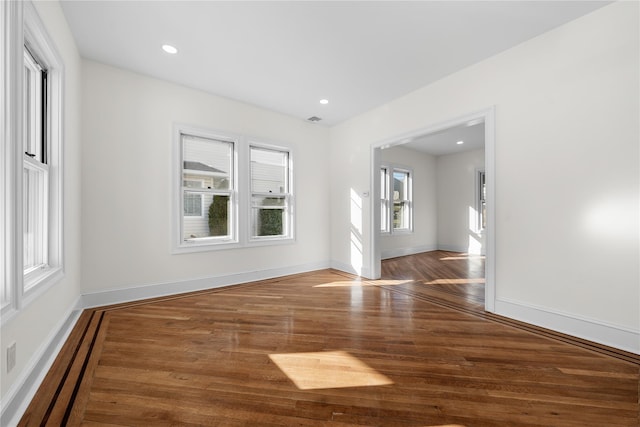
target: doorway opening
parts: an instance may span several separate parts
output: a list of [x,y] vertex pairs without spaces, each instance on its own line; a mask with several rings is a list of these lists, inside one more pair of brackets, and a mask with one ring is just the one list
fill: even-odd
[[[374,279],[382,276],[382,261],[403,256],[412,256],[416,266],[420,264],[417,255],[430,253],[442,263],[437,267],[430,258],[428,270],[440,269],[451,273],[448,277],[425,276],[421,279],[427,284],[453,288],[469,285],[465,290],[476,303],[481,302],[486,311],[493,312],[495,304],[495,223],[494,215],[495,160],[494,107],[430,126],[371,145],[372,195],[371,224],[371,263]],[[394,189],[397,183],[391,178],[383,182],[381,170],[411,170],[411,186]],[[394,233],[394,216],[399,212],[411,219],[409,228]],[[460,272],[455,275],[448,269],[455,263],[467,270],[467,276]],[[393,263],[385,261],[385,275],[390,274],[387,267]],[[406,188],[411,188],[412,194],[406,196]],[[483,293],[482,301],[477,298],[479,292]]]

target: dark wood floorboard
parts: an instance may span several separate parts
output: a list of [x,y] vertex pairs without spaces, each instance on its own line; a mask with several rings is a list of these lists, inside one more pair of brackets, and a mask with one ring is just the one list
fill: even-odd
[[362,281],[344,273],[328,270],[220,289],[86,311],[19,425],[146,426],[496,426],[639,426],[640,365],[530,330],[497,321],[482,312],[483,261],[450,253],[433,253],[385,261],[382,281]]

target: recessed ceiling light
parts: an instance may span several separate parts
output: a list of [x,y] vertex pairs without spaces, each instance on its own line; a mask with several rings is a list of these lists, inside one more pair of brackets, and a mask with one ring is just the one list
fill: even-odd
[[464,141],[461,140],[456,142],[457,145],[461,145],[464,144]]
[[170,54],[175,54],[179,51],[175,47],[171,45],[166,44],[162,46],[162,49],[166,52]]
[[324,105],[328,104],[330,102],[326,99],[321,99],[319,102]]

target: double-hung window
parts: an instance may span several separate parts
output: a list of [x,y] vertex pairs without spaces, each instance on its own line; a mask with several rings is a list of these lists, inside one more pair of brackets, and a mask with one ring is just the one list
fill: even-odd
[[409,169],[387,166],[382,166],[380,170],[381,188],[380,198],[381,200],[381,232],[386,233],[408,232],[412,231],[413,202],[412,204],[412,174]]
[[172,253],[185,253],[292,242],[294,233],[294,211],[292,162],[291,149],[282,146],[271,145],[239,135],[176,124],[174,130],[174,192]]
[[250,165],[251,209],[250,215],[251,227],[251,240],[259,240],[289,237],[291,227],[290,155],[288,150],[262,147],[253,145],[249,147]]
[[380,170],[380,184],[381,192],[380,197],[381,219],[380,223],[381,227],[381,232],[386,233],[390,232],[389,225],[389,168],[383,165]]
[[34,284],[30,278],[48,266],[48,232],[49,216],[48,211],[49,189],[48,140],[46,132],[47,89],[47,72],[41,64],[33,55],[26,46],[24,52],[23,105],[23,173],[22,188],[23,192],[22,203],[23,239],[23,266],[25,278],[25,291]]
[[[0,159],[3,186],[1,190],[3,201],[0,205],[0,235],[2,260],[0,266],[2,319],[8,319],[64,277],[63,210],[63,96],[64,63],[31,2],[0,2],[0,21],[8,25],[0,26],[0,39],[5,49],[0,49],[0,69],[6,84],[0,90],[0,118],[6,143],[2,145]],[[11,16],[22,16],[22,20],[7,19]]]
[[394,170],[392,175],[393,179],[393,230],[410,230],[411,228],[412,205],[411,200],[411,175],[409,171],[403,170]]
[[484,170],[479,170],[481,171],[477,171],[477,187],[476,191],[477,197],[477,231],[479,232],[483,231],[486,227],[486,176]]
[[226,138],[180,133],[181,169],[181,213],[180,217],[181,241],[183,245],[197,245],[233,242],[237,240],[236,221],[237,212],[235,200],[236,196],[235,161],[235,141]]

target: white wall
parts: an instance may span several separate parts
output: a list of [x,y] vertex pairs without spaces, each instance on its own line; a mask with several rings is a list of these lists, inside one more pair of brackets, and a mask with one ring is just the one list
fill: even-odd
[[[359,218],[354,218],[349,198],[350,192],[362,193],[371,190],[371,144],[496,105],[496,114],[496,287],[498,311],[526,320],[640,352],[639,231],[639,81],[638,2],[617,2],[472,66],[331,129],[332,169],[342,171],[332,177],[332,257],[336,266],[359,265],[362,272],[371,272],[370,234],[371,198],[363,200]],[[362,222],[362,253],[352,250],[349,231],[352,222]],[[585,326],[580,332],[568,324]]]
[[437,241],[436,161],[435,157],[425,153],[399,146],[381,150],[381,163],[391,166],[409,168],[413,173],[413,233],[405,233],[383,234],[380,240],[382,259],[422,252],[436,249]]
[[[3,405],[7,405],[24,383],[54,335],[58,332],[74,307],[80,295],[80,227],[81,221],[80,196],[81,188],[80,163],[81,141],[80,137],[81,107],[80,85],[81,77],[81,61],[74,41],[58,2],[36,2],[36,9],[58,51],[64,63],[64,128],[63,132],[64,156],[64,231],[65,277],[7,322],[3,323],[0,332],[2,337],[1,396]],[[16,343],[16,366],[9,374],[6,369],[5,347],[12,342]]]
[[461,252],[466,252],[478,254],[483,253],[484,241],[484,235],[476,231],[476,210],[476,171],[484,169],[485,155],[485,150],[473,150],[460,153],[440,156],[436,157],[437,183],[437,208],[438,224],[437,245],[439,249]]
[[[83,184],[82,201],[83,293],[89,294],[111,290],[203,279],[207,280],[217,277],[275,269],[311,269],[329,265],[329,156],[327,128],[248,105],[86,60],[83,64]],[[297,241],[292,244],[174,255],[170,253],[170,238],[172,215],[172,127],[174,122],[266,139],[293,148],[297,217]]]

